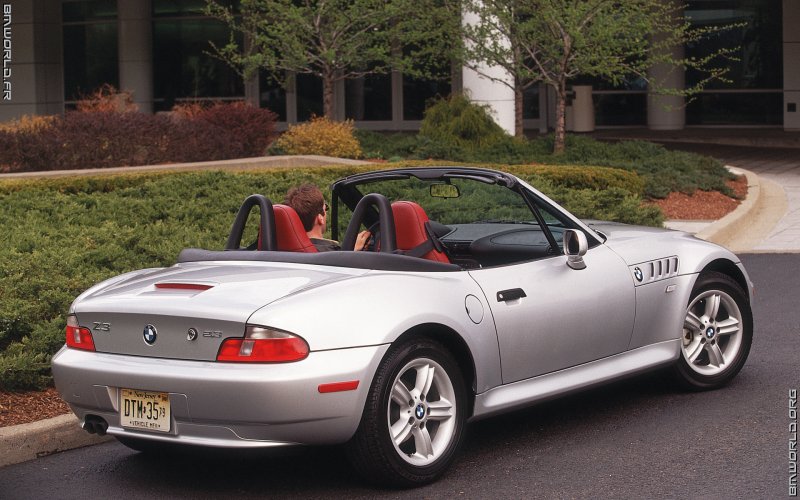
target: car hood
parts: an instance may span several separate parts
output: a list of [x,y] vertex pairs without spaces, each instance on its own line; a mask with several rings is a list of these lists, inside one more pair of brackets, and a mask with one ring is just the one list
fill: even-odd
[[605,244],[621,257],[630,265],[682,254],[688,247],[696,244],[709,245],[714,245],[700,240],[685,232],[666,229],[601,221],[586,221],[588,226],[606,237]]
[[[76,315],[80,325],[91,329],[97,351],[179,359],[214,360],[220,344],[225,338],[243,336],[248,319],[257,310],[281,298],[366,273],[368,270],[328,268],[319,266],[273,263],[212,262],[208,263],[184,263],[163,269],[141,271],[107,281],[87,291],[74,302],[70,312]],[[157,340],[150,345],[143,341],[143,330],[149,326],[157,330]],[[187,340],[191,328],[197,332],[197,339]]]

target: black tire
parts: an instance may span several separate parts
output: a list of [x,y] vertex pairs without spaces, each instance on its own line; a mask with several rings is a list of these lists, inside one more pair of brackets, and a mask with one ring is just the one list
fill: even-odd
[[[706,272],[700,275],[693,288],[685,314],[688,319],[690,314],[705,308],[705,302],[712,297],[722,297],[717,300],[719,312],[709,325],[706,314],[700,317],[704,329],[712,328],[716,331],[704,336],[702,330],[698,333],[684,325],[680,356],[673,368],[673,373],[679,384],[690,390],[708,390],[720,388],[732,380],[742,368],[746,361],[752,344],[753,322],[751,307],[748,295],[735,280],[724,274],[717,272]],[[723,335],[718,328],[717,322],[721,318],[720,325],[729,318],[738,319],[738,334]],[[717,344],[717,351],[728,357],[722,366],[715,365],[708,350]],[[700,353],[692,363],[689,359],[695,345]],[[698,336],[700,343],[694,344]]]
[[[467,396],[462,373],[453,357],[440,343],[424,338],[413,338],[391,348],[379,367],[369,391],[361,421],[355,435],[346,446],[346,453],[354,468],[366,480],[382,487],[414,487],[430,483],[442,475],[454,460],[463,439],[467,408]],[[413,395],[417,389],[408,392],[415,399],[402,409],[392,395],[397,383],[402,383],[406,387],[415,365],[423,365],[429,362],[438,365],[443,371],[434,370],[438,378],[429,384],[430,390],[420,398]],[[390,419],[401,425],[407,415],[412,415],[408,420],[408,427],[414,429],[404,443],[397,445],[390,434]],[[454,400],[451,407],[455,414],[443,421],[434,420],[435,406],[447,406],[449,400],[441,395],[449,392]],[[423,457],[416,448],[418,433],[427,432],[430,449],[435,452]],[[438,441],[438,449],[434,450],[437,445],[431,444]]]

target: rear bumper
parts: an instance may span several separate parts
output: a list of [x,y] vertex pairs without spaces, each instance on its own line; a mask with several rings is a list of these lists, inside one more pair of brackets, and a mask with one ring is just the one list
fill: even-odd
[[[82,422],[90,415],[98,416],[108,422],[108,434],[156,441],[229,448],[265,448],[298,445],[334,444],[347,441],[357,429],[372,378],[389,345],[384,345],[312,353],[304,361],[282,364],[241,364],[160,359],[90,352],[64,348],[54,357],[52,365],[56,388]],[[119,413],[119,388],[126,388],[169,393],[171,420],[169,433],[140,431],[121,427]],[[359,380],[356,390],[320,394],[318,385]]]

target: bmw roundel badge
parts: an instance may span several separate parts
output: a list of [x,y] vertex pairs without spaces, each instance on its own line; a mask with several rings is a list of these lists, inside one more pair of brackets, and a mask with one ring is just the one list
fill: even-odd
[[634,275],[637,280],[637,281],[642,282],[643,280],[643,274],[642,270],[638,267],[637,266],[634,270]]
[[157,338],[157,331],[155,327],[151,324],[147,324],[144,328],[143,333],[143,338],[146,344],[150,345],[154,344]]

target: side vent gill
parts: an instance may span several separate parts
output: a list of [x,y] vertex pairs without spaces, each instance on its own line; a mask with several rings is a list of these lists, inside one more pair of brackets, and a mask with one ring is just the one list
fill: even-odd
[[679,274],[679,261],[677,256],[673,256],[629,266],[635,285],[642,285],[674,277]]

